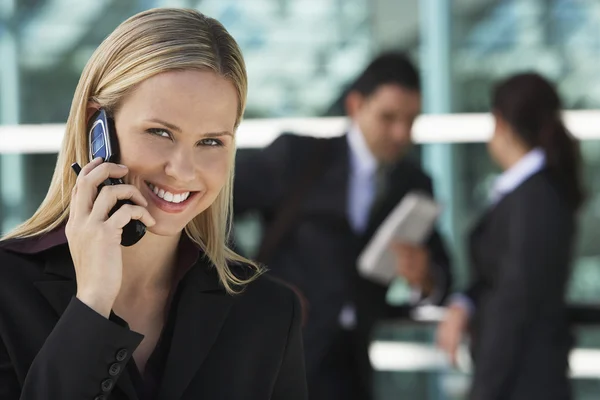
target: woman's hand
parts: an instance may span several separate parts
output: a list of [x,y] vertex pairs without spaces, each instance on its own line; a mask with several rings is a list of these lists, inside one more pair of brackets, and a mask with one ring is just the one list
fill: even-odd
[[459,305],[451,305],[448,309],[446,317],[439,325],[437,331],[437,343],[440,348],[449,355],[452,365],[457,366],[457,351],[459,346],[466,331],[469,317],[468,312],[465,308]]
[[[66,225],[66,234],[75,269],[77,282],[77,296],[80,300],[100,314],[108,318],[115,300],[121,288],[122,276],[122,261],[121,240],[122,228],[132,219],[140,220],[147,226],[155,225],[155,221],[146,209],[147,202],[136,186],[126,184],[103,187],[98,194],[98,186],[108,178],[121,178],[128,173],[127,167],[111,163],[103,163],[101,158],[97,158],[82,168],[72,192],[69,219]],[[123,205],[109,219],[108,214],[118,200],[131,199],[136,205]]]

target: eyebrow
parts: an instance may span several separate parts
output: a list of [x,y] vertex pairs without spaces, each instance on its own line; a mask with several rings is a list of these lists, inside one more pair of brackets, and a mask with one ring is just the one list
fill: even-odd
[[[170,129],[171,130],[181,133],[182,129],[175,125],[160,119],[154,118],[146,120],[149,122],[152,122],[160,124]],[[211,132],[203,133],[202,136],[205,137],[232,136],[234,135],[229,131],[222,131],[220,132]]]

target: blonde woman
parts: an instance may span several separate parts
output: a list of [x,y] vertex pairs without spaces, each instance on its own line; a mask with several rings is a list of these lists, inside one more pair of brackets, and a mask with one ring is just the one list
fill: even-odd
[[[293,292],[261,275],[261,269],[227,249],[236,131],[245,107],[247,80],[243,58],[236,43],[219,22],[192,10],[156,9],[137,14],[120,25],[98,48],[86,66],[76,90],[53,180],[46,198],[34,216],[0,241],[0,399],[306,399],[299,304]],[[99,108],[113,118],[121,157],[120,165],[95,159],[90,162],[88,154],[88,123]],[[120,245],[123,226],[135,219],[147,225],[147,232],[138,243],[127,247]],[[97,187],[108,178],[122,178],[125,184],[101,187]],[[118,199],[134,202],[109,213]],[[76,162],[84,167],[77,177],[69,166]]]

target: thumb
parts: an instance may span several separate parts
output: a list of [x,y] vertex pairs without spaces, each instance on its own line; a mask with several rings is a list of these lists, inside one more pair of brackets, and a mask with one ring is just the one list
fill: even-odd
[[457,367],[458,365],[457,354],[458,356],[458,346],[457,344],[453,344],[452,348],[450,349],[450,353],[449,353],[451,365],[454,367]]

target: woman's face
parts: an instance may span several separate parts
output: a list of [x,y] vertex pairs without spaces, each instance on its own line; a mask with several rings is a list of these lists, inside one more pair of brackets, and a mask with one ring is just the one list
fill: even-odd
[[148,202],[148,210],[157,222],[149,231],[159,235],[174,235],[179,233],[191,220],[204,211],[212,204],[229,178],[234,148],[234,128],[237,115],[238,103],[236,91],[232,83],[212,72],[189,70],[162,73],[146,80],[137,86],[125,99],[114,117],[121,155],[120,162],[130,169],[124,181],[138,188]]

